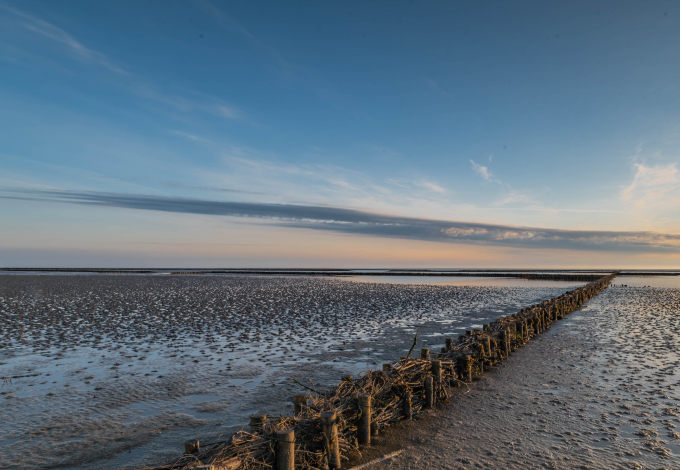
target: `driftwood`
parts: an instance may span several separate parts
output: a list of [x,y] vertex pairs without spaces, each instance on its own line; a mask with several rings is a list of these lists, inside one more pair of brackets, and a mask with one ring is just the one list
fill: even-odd
[[[393,423],[419,414],[422,409],[449,400],[449,388],[465,385],[489,367],[507,358],[509,354],[596,295],[612,281],[616,274],[611,274],[555,298],[522,310],[516,314],[500,318],[479,330],[471,330],[456,340],[446,338],[446,347],[430,359],[405,357],[393,364],[384,364],[382,371],[369,370],[360,378],[345,377],[338,385],[322,393],[300,384],[309,391],[305,397],[295,396],[295,417],[258,417],[258,425],[253,427],[251,432],[239,431],[225,441],[198,447],[198,451],[161,466],[145,467],[136,470],[162,470],[189,469],[211,464],[215,470],[257,469],[262,470],[276,468],[278,437],[292,430],[294,434],[294,463],[296,468],[309,469],[324,469],[337,467],[338,451],[340,459],[347,460],[347,453],[360,452],[359,439],[363,442],[370,441],[367,428],[374,434]],[[335,414],[334,429],[329,428],[329,417]],[[361,416],[368,411],[371,416]],[[290,444],[285,452],[290,452]]]

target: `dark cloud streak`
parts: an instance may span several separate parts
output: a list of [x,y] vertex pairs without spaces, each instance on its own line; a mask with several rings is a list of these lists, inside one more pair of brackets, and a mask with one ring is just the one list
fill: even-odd
[[641,252],[680,252],[680,235],[665,234],[650,232],[582,231],[510,226],[394,216],[336,207],[262,203],[217,201],[189,198],[79,191],[20,189],[13,188],[0,191],[0,198],[69,203],[99,207],[110,207],[194,214],[271,219],[283,226],[361,235],[441,242],[458,242],[502,246],[583,250]]

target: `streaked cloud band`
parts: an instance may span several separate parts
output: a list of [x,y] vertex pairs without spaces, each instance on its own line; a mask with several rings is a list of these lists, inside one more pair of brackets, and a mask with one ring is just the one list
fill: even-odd
[[442,242],[459,242],[512,247],[635,252],[680,252],[680,235],[651,232],[585,231],[516,226],[395,216],[338,207],[250,202],[236,202],[162,196],[81,191],[9,188],[0,190],[0,198],[86,205],[94,207],[107,207],[180,213],[268,219],[280,226],[371,236]]

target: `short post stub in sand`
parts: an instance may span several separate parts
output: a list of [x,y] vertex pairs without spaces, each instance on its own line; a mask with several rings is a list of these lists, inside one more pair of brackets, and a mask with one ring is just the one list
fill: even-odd
[[277,470],[294,470],[295,466],[295,448],[294,450],[295,441],[294,430],[292,429],[281,430],[276,432],[277,446],[276,456]]
[[425,408],[434,408],[434,381],[432,376],[427,376],[425,379]]
[[429,349],[427,348],[422,348],[420,354],[420,358],[423,359],[428,359],[429,357]]
[[251,434],[252,433],[259,431],[258,430],[262,428],[263,424],[266,419],[266,414],[256,413],[257,414],[252,414],[250,417],[250,421],[249,425]]
[[337,418],[336,413],[331,411],[332,412],[325,412],[321,414],[321,423],[322,431],[324,434],[324,442],[327,450],[328,464],[330,468],[341,468],[340,453],[337,428],[336,423]]
[[292,401],[293,401],[294,409],[294,415],[298,415],[302,410],[302,405],[306,405],[306,401],[307,399],[305,395],[294,395]]
[[371,398],[370,394],[358,394],[358,403],[361,414],[358,425],[357,437],[359,444],[370,444],[371,430]]
[[199,453],[200,449],[199,439],[193,439],[185,442],[185,453],[188,454],[195,454]]
[[448,351],[452,349],[453,345],[453,338],[446,338],[445,341],[445,349]]

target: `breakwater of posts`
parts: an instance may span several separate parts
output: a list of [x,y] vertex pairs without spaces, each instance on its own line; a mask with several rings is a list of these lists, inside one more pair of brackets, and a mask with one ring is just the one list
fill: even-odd
[[449,401],[453,387],[467,386],[478,375],[509,356],[513,352],[575,310],[608,286],[617,273],[600,278],[558,297],[524,309],[513,315],[502,317],[478,330],[470,330],[456,340],[447,337],[445,345],[438,354],[422,348],[413,355],[417,342],[417,335],[410,352],[395,363],[383,364],[382,370],[369,370],[360,378],[344,377],[338,385],[324,392],[299,384],[308,392],[293,397],[294,417],[252,415],[248,429],[236,432],[228,440],[205,444],[197,440],[186,441],[184,455],[172,462],[154,467],[145,467],[146,470],[196,469],[207,470],[267,469],[290,470],[297,468],[314,470],[341,468],[348,455],[357,452],[375,436],[395,422],[409,420],[422,411]]

